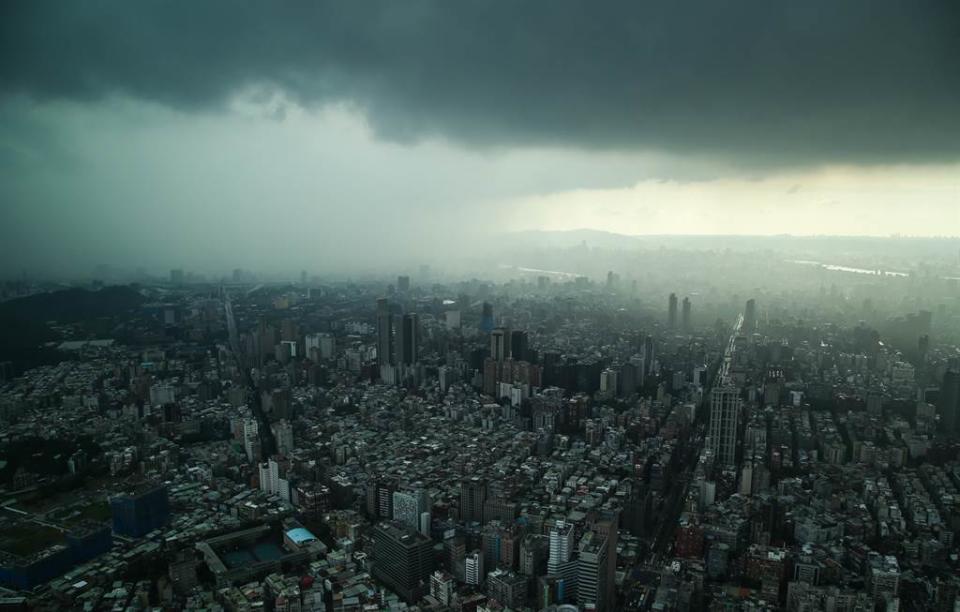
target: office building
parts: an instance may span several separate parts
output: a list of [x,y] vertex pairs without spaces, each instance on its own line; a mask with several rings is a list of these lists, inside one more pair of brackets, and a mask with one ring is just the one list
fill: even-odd
[[412,366],[418,362],[419,350],[419,321],[417,313],[408,313],[403,315],[397,315],[395,319],[396,327],[395,337],[396,343],[396,365],[407,366]]
[[738,388],[732,386],[714,387],[711,394],[710,426],[709,431],[711,448],[718,465],[728,468],[734,468],[736,464],[736,447],[739,417],[742,404]]
[[465,522],[483,522],[483,510],[486,499],[486,482],[477,476],[460,481],[460,519]]
[[545,574],[547,570],[547,563],[549,552],[549,546],[550,540],[548,536],[537,534],[526,534],[521,542],[519,563],[521,572],[526,576],[531,577],[539,576]]
[[757,321],[756,304],[755,299],[752,298],[746,301],[743,317],[743,333],[749,336],[757,331]]
[[950,369],[945,372],[943,377],[937,404],[937,411],[939,415],[939,432],[948,436],[960,434],[960,372]]
[[411,605],[428,592],[433,565],[432,541],[415,532],[411,533],[392,523],[380,523],[373,529],[374,553],[373,575]]
[[393,365],[394,346],[393,329],[393,318],[389,301],[385,298],[379,298],[377,301],[377,311],[376,315],[378,340],[377,343],[377,363],[382,372],[386,366]]
[[367,484],[366,493],[366,508],[367,516],[373,519],[390,520],[393,515],[393,494],[396,490],[396,484],[393,480],[382,478],[374,478]]
[[167,524],[170,515],[168,495],[166,487],[147,483],[136,486],[127,492],[115,496],[110,499],[110,506],[114,533],[129,537],[141,537]]
[[692,305],[689,297],[685,297],[682,302],[681,313],[681,329],[684,331],[690,331],[691,327],[691,317]]
[[420,531],[420,523],[422,514],[429,511],[429,504],[426,492],[420,489],[409,491],[398,491],[394,492],[392,497],[393,517],[396,522],[405,528],[415,531]]
[[527,578],[512,571],[496,570],[487,575],[487,596],[509,609],[520,609],[524,607],[527,596]]
[[575,530],[573,524],[560,520],[551,529],[549,533],[549,553],[547,565],[547,571],[548,575],[557,579],[557,599],[561,602],[571,602],[576,600],[577,586],[577,562],[573,555],[575,547]]
[[482,306],[482,310],[479,329],[482,333],[487,334],[492,332],[494,328],[494,321],[493,308],[490,303],[484,302]]
[[510,335],[510,356],[515,361],[528,361],[529,341],[528,332],[520,330],[513,330]]
[[675,293],[670,293],[668,300],[668,327],[673,330],[677,325],[678,309],[678,299]]
[[499,327],[491,331],[490,342],[490,357],[499,363],[503,362],[508,356],[509,347],[508,342],[508,333],[505,328]]
[[577,562],[577,601],[581,609],[602,611],[607,609],[610,590],[607,585],[610,578],[607,539],[596,532],[587,532],[580,541]]

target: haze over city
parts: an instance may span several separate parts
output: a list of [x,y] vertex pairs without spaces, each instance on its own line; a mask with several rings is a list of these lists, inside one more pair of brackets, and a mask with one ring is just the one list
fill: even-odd
[[221,0],[9,0],[0,4],[0,610],[173,610],[299,612],[960,612],[960,3],[950,0],[746,1],[414,0],[242,2]]
[[957,7],[948,1],[928,4],[806,2],[777,10],[762,2],[740,2],[733,6],[613,3],[597,8],[574,2],[493,3],[458,6],[434,2],[287,5],[283,7],[107,2],[70,6],[42,2],[6,4],[0,29],[0,186],[3,271],[77,275],[119,261],[157,271],[172,266],[219,271],[239,265],[273,272],[300,268],[374,270],[384,249],[411,262],[480,254],[510,231],[593,229],[629,234],[743,234],[956,236],[960,230],[960,142]]

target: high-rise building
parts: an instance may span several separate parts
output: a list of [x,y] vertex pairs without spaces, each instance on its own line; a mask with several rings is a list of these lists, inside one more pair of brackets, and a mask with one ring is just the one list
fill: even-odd
[[641,342],[641,351],[643,367],[641,374],[640,384],[642,385],[645,376],[654,372],[654,365],[656,357],[655,342],[652,336],[648,335],[644,335]]
[[450,606],[456,587],[454,577],[450,574],[439,569],[431,574],[430,583],[430,593],[432,597],[436,599],[444,606]]
[[620,366],[619,373],[619,394],[623,396],[628,396],[636,392],[638,385],[638,380],[637,367],[632,361],[627,361]]
[[455,530],[449,530],[444,537],[444,555],[445,565],[448,571],[458,580],[465,581],[465,560],[467,552],[466,540],[464,536],[456,535]]
[[480,477],[475,476],[461,481],[460,486],[460,519],[465,522],[483,522],[483,509],[486,498],[486,482]]
[[422,488],[409,491],[395,491],[392,496],[393,516],[394,520],[404,527],[414,531],[419,531],[420,525],[421,515],[429,510],[429,505],[427,493]]
[[261,449],[261,445],[259,433],[259,422],[254,418],[247,418],[243,420],[243,439],[245,451],[249,462],[258,462],[260,459]]
[[285,419],[281,420],[271,425],[271,426],[277,446],[277,452],[282,455],[287,456],[294,450],[293,428],[291,422]]
[[306,517],[312,519],[320,519],[324,513],[330,509],[331,499],[331,491],[329,487],[318,483],[304,483],[297,486],[295,490],[298,510]]
[[592,531],[605,541],[607,562],[606,566],[607,572],[606,581],[606,596],[605,601],[608,606],[612,606],[616,599],[616,571],[617,549],[619,537],[620,510],[601,511],[598,521],[593,522]]
[[381,370],[386,366],[393,365],[394,348],[393,325],[393,318],[389,301],[385,298],[379,298],[377,301],[377,332],[378,336],[377,351],[377,363]]
[[505,328],[499,327],[491,331],[490,342],[490,355],[496,362],[502,362],[507,358],[509,349],[508,340],[508,333]]
[[498,520],[485,525],[481,533],[481,548],[484,558],[484,566],[489,572],[499,567],[504,529]]
[[668,300],[668,327],[672,329],[676,328],[677,324],[678,308],[678,299],[675,293],[670,293]]
[[472,585],[480,585],[484,578],[484,557],[482,552],[477,549],[466,555],[465,562],[465,583]]
[[960,434],[960,372],[949,368],[944,374],[940,390],[937,407],[940,419],[939,431],[947,436]]
[[286,477],[285,464],[281,465],[274,457],[259,465],[259,471],[260,489],[264,492],[279,496],[284,501],[290,501],[290,485],[289,481]]
[[752,298],[746,301],[743,318],[743,328],[742,330],[745,335],[751,335],[757,331],[757,321],[756,304],[755,299]]
[[736,446],[738,427],[738,421],[742,403],[738,389],[732,385],[713,388],[711,395],[710,430],[710,442],[717,464],[731,469],[736,466]]
[[335,352],[335,338],[332,334],[326,333],[315,333],[306,335],[304,339],[305,356],[312,360],[331,359]]
[[609,563],[607,539],[599,534],[591,531],[586,533],[580,542],[577,563],[577,601],[581,609],[602,611],[607,610],[609,604],[608,597],[610,592],[608,588],[609,572]]
[[115,496],[110,499],[112,523],[114,533],[130,537],[141,537],[166,525],[169,519],[169,502],[166,486],[144,483],[127,492]]
[[884,555],[871,551],[867,557],[867,590],[875,601],[882,599],[892,599],[898,596],[899,591],[900,571],[898,559],[893,555]]
[[396,490],[396,484],[393,480],[382,478],[376,478],[367,483],[366,494],[366,511],[369,518],[388,520],[393,517],[393,494]]
[[575,547],[575,532],[573,524],[560,520],[551,529],[549,533],[549,553],[547,565],[547,574],[558,579],[558,599],[562,602],[575,601],[577,589],[577,563],[573,555]]
[[616,395],[618,390],[619,374],[619,370],[611,368],[607,368],[601,372],[600,383],[600,392],[612,395]]
[[432,541],[415,532],[409,532],[392,523],[380,523],[373,529],[374,553],[373,575],[409,603],[414,603],[428,592],[433,565]]
[[524,607],[527,596],[527,578],[511,571],[497,570],[490,573],[487,578],[487,596],[508,608],[517,610]]
[[482,310],[479,329],[483,333],[491,333],[494,328],[494,324],[493,305],[485,301],[482,306]]
[[545,574],[547,570],[547,564],[549,549],[549,537],[539,534],[526,534],[523,539],[520,548],[520,559],[519,563],[521,572],[525,575],[531,577],[539,576]]
[[510,355],[514,361],[528,361],[529,339],[527,331],[515,330],[510,333]]
[[691,315],[692,305],[689,297],[685,297],[682,302],[681,319],[681,329],[688,332],[691,328]]
[[419,321],[417,313],[410,313],[400,316],[398,314],[395,321],[397,325],[395,334],[396,344],[397,365],[411,366],[418,362],[419,350]]
[[410,288],[410,277],[407,275],[399,275],[397,279],[397,291],[401,293],[405,293],[409,292]]

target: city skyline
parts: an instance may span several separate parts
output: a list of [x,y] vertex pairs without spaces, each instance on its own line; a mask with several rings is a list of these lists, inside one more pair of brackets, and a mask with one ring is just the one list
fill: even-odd
[[157,0],[9,0],[0,4],[0,607],[4,610],[175,610],[312,612],[960,612],[960,1],[696,0],[295,0],[272,2]]

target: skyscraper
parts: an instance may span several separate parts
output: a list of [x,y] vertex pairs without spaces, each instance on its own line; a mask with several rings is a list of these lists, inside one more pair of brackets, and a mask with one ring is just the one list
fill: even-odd
[[671,293],[669,296],[668,305],[668,327],[672,329],[677,327],[678,303],[678,299],[675,293]]
[[653,372],[654,370],[654,362],[656,358],[655,342],[652,336],[646,334],[641,341],[641,351],[643,366],[641,373],[641,379],[640,384],[643,384],[644,376]]
[[610,592],[608,588],[609,571],[609,563],[607,539],[596,532],[588,532],[581,540],[579,547],[579,555],[577,561],[577,601],[580,608],[602,611],[607,610],[609,603],[607,599]]
[[937,407],[940,419],[940,432],[948,436],[960,434],[960,372],[948,368],[943,377]]
[[548,575],[558,578],[558,598],[564,602],[575,601],[577,589],[577,563],[573,555],[575,544],[575,533],[573,524],[560,520],[553,527],[549,533],[549,553],[547,567]]
[[514,361],[524,361],[528,360],[528,351],[529,341],[527,331],[515,330],[510,333],[510,355]]
[[710,441],[716,462],[723,467],[734,468],[736,464],[736,446],[739,414],[742,402],[737,388],[733,386],[714,387],[711,396],[710,431]]
[[418,362],[419,346],[419,319],[417,313],[410,313],[402,315],[396,315],[397,328],[395,334],[396,352],[398,365],[412,365]]
[[381,370],[386,366],[393,365],[393,321],[389,301],[385,298],[379,298],[377,301],[377,331],[378,335],[377,352],[377,363]]
[[480,323],[480,331],[483,333],[489,333],[493,331],[494,325],[493,307],[490,303],[484,302],[482,306],[482,311]]
[[756,332],[757,328],[757,323],[756,304],[755,299],[751,298],[746,302],[745,306],[743,324],[743,334],[750,335]]
[[398,292],[403,293],[409,292],[410,288],[410,277],[407,275],[400,275],[397,279],[397,288]]
[[[619,534],[620,510],[603,510],[600,514],[600,519],[593,524],[591,530],[598,536],[604,540],[606,547],[606,567],[607,573],[605,581],[606,585],[606,605],[612,606],[616,598],[616,559]],[[598,606],[598,610],[603,609]]]
[[689,297],[685,297],[682,302],[681,321],[681,329],[684,331],[689,331],[691,326],[691,302]]
[[509,348],[507,344],[508,338],[508,334],[506,328],[498,327],[491,332],[490,343],[490,353],[492,358],[498,362],[502,362],[507,358]]
[[482,522],[483,518],[483,508],[486,497],[486,484],[484,480],[476,476],[462,480],[460,484],[460,519],[465,522],[472,522],[470,521]]

